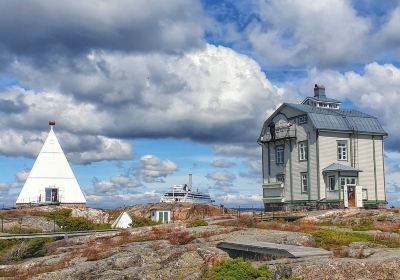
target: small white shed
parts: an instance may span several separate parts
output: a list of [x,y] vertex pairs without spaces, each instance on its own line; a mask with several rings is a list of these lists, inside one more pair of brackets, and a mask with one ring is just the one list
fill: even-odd
[[114,222],[111,227],[114,228],[125,228],[123,229],[129,228],[131,224],[133,221],[132,217],[126,212],[122,212]]
[[158,222],[166,223],[170,223],[171,221],[171,210],[167,209],[152,209],[151,208],[150,213],[151,220]]

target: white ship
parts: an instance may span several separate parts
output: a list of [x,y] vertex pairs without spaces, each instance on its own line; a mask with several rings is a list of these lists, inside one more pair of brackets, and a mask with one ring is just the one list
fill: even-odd
[[207,193],[196,191],[192,191],[192,174],[189,174],[189,184],[177,185],[173,186],[172,190],[166,193],[161,197],[160,202],[170,203],[179,202],[198,203],[209,204],[215,202],[211,198],[209,193]]

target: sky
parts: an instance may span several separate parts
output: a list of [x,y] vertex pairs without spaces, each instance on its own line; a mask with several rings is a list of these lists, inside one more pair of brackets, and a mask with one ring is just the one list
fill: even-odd
[[400,0],[375,1],[371,0],[248,0],[244,1],[182,0],[158,1],[154,0],[72,1],[28,0],[24,1],[3,0],[0,6],[0,203],[12,207],[47,134],[49,120],[56,120],[55,130],[90,207],[112,207],[159,201],[161,194],[176,184],[187,183],[187,173],[193,173],[193,187],[210,192],[216,203],[234,207],[262,207],[261,152],[256,142],[264,120],[283,102],[298,102],[313,94],[313,85],[317,83],[325,85],[328,97],[342,100],[345,107],[365,112],[378,117],[389,136],[385,141],[386,187],[389,205],[400,206],[400,126],[398,121],[400,114]]

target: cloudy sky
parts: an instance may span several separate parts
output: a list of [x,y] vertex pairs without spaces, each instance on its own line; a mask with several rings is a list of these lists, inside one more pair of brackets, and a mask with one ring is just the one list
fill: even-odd
[[213,1],[177,0],[159,1],[153,0],[71,1],[30,0],[23,1],[5,0],[0,2],[0,197],[4,205],[12,205],[48,132],[48,120],[56,120],[56,132],[90,206],[107,207],[156,201],[172,185],[187,182],[187,173],[193,173],[194,185],[201,190],[209,191],[219,204],[261,207],[261,186],[260,151],[256,142],[262,122],[282,102],[298,102],[312,93],[314,83],[325,84],[329,97],[342,100],[347,107],[363,111],[379,117],[390,136],[386,142],[387,186],[389,205],[399,205],[400,189],[400,128],[398,121],[400,114],[400,0],[375,1],[371,0],[279,0]]

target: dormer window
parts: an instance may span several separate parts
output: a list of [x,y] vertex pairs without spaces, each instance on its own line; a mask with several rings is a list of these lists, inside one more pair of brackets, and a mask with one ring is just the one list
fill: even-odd
[[307,122],[307,116],[305,115],[301,116],[298,118],[298,123],[299,125],[304,124],[308,123]]

